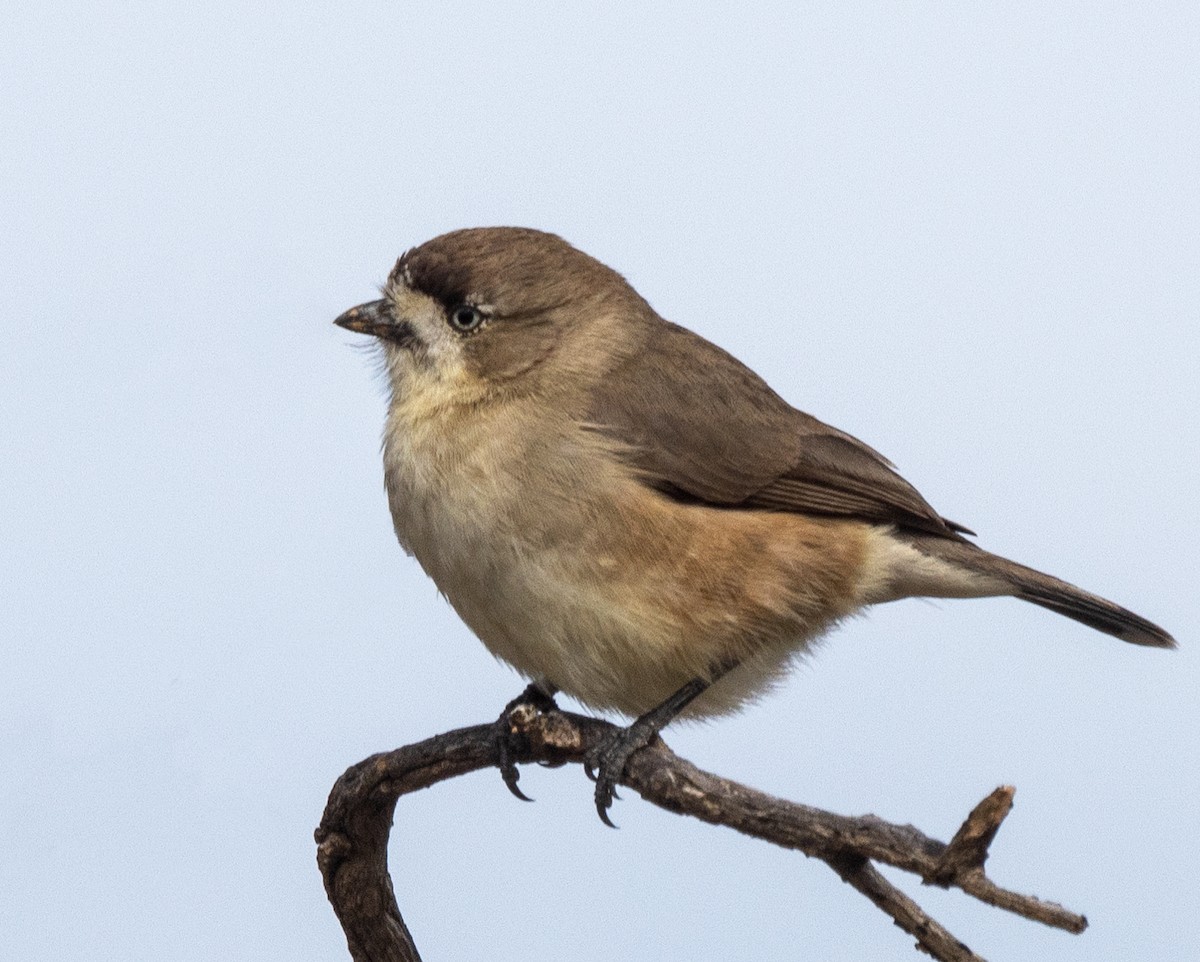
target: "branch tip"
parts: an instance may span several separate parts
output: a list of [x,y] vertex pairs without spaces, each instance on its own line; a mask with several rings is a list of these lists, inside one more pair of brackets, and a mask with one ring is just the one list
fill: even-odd
[[1002,785],[998,787],[974,807],[938,860],[932,872],[923,879],[928,884],[948,887],[962,877],[970,873],[981,872],[988,856],[989,848],[1004,820],[1012,809],[1015,787]]

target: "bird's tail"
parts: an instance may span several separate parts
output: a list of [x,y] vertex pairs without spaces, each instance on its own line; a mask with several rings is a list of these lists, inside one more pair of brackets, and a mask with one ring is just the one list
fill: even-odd
[[1083,590],[1069,583],[986,551],[969,542],[922,534],[909,534],[903,539],[923,554],[976,573],[998,578],[1010,584],[1014,596],[1051,610],[1132,644],[1163,648],[1174,648],[1177,644],[1170,634],[1155,624],[1112,602]]

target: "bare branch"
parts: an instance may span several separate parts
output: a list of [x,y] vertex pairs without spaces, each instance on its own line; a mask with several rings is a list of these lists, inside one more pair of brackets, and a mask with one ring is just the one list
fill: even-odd
[[865,858],[859,855],[847,854],[841,858],[831,858],[829,863],[842,879],[862,893],[878,907],[892,918],[896,925],[917,939],[916,947],[936,959],[951,962],[985,962],[925,912],[910,898],[892,884]]
[[1010,786],[1000,786],[974,808],[940,857],[934,874],[926,880],[932,884],[948,885],[963,874],[982,869],[988,854],[988,849],[1005,818],[1011,810],[1016,789]]
[[[1077,933],[1086,928],[1086,919],[1053,903],[1000,888],[983,873],[988,849],[1012,804],[1013,788],[1001,786],[974,808],[949,845],[926,836],[912,826],[894,825],[874,816],[847,817],[779,799],[703,771],[674,755],[659,738],[631,757],[621,782],[662,808],[736,830],[822,860],[914,937],[918,948],[943,962],[980,959],[877,871],[871,861],[890,865],[918,876],[924,883],[958,888],[980,900],[1035,921]],[[319,865],[329,898],[344,929],[355,962],[419,962],[419,955],[397,907],[387,867],[387,842],[396,800],[402,795],[505,760],[553,764],[581,763],[587,753],[616,730],[609,722],[561,711],[543,711],[517,701],[498,723],[457,730],[365,760],[350,768],[333,787],[317,836]]]

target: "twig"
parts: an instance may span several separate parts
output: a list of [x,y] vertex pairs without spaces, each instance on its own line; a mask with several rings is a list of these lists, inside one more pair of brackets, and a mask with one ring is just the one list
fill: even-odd
[[[1078,934],[1088,925],[1084,917],[1055,904],[998,887],[983,872],[988,849],[1012,804],[1013,788],[999,787],[974,808],[949,845],[924,835],[914,827],[891,824],[873,816],[848,817],[779,799],[703,771],[673,754],[659,738],[631,757],[621,782],[661,808],[730,828],[825,861],[845,881],[859,890],[916,940],[916,947],[942,962],[981,962],[972,952],[876,870],[871,862],[887,864],[919,876],[927,884],[958,888],[979,900],[1036,921]],[[518,762],[581,763],[588,751],[612,735],[615,727],[604,721],[562,711],[540,712],[531,705],[518,703],[497,723],[456,730],[363,761],[351,767],[335,784],[317,833],[318,862],[330,900],[345,932],[355,962],[421,962],[397,906],[387,868],[387,843],[396,801],[400,796],[468,772],[497,765],[503,756]]]

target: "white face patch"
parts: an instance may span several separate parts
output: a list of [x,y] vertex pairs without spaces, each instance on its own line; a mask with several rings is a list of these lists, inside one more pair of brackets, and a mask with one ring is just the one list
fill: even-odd
[[431,392],[440,393],[449,385],[462,383],[466,375],[463,359],[463,338],[449,327],[441,304],[436,299],[412,288],[405,267],[403,284],[394,280],[384,290],[385,297],[391,302],[394,316],[407,322],[412,328],[418,343],[408,348],[383,341],[387,368],[394,397],[399,398]]

